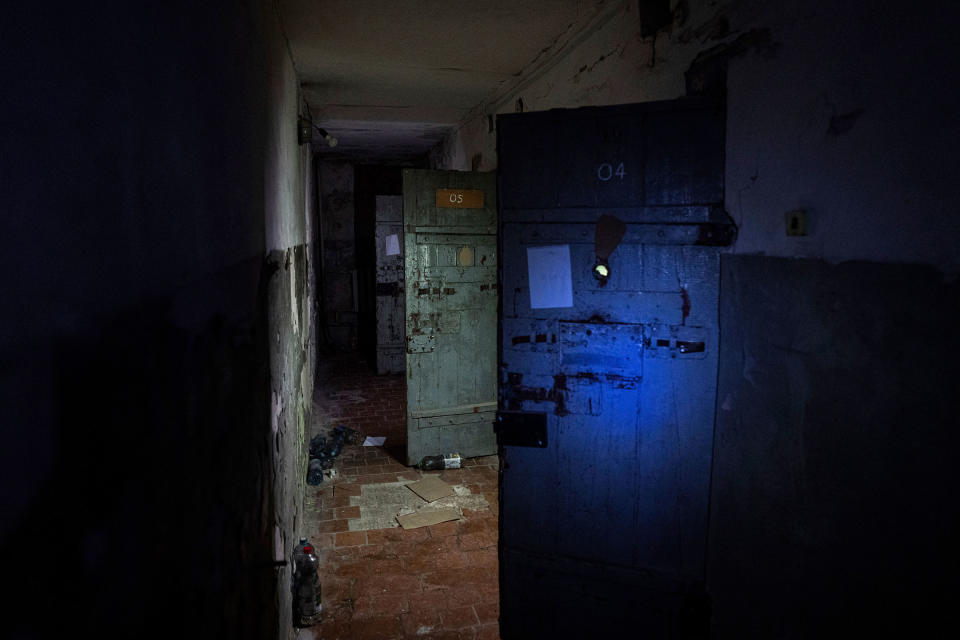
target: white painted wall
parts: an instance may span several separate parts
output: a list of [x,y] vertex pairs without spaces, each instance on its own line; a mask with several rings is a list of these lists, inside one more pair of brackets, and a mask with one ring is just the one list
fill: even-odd
[[305,220],[305,208],[302,163],[309,162],[309,153],[301,151],[297,136],[297,118],[301,101],[296,71],[288,50],[279,15],[273,3],[266,2],[264,7],[268,44],[267,55],[268,91],[267,101],[268,119],[265,166],[266,250],[283,249],[307,242]]
[[[516,100],[521,97],[526,111],[679,98],[685,94],[685,72],[698,53],[753,29],[769,28],[777,48],[774,58],[753,51],[732,60],[729,66],[726,162],[726,208],[741,229],[733,252],[742,253],[931,264],[953,275],[960,270],[957,247],[960,236],[960,196],[955,186],[960,183],[956,150],[960,124],[955,109],[959,92],[951,48],[960,12],[958,3],[941,0],[919,6],[861,6],[839,0],[762,2],[690,0],[673,4],[676,16],[688,15],[654,40],[641,38],[637,2],[623,2],[616,15],[542,73],[520,83],[520,89],[482,106],[433,152],[433,165],[439,168],[494,170],[496,133],[489,131],[486,114],[514,112]],[[807,209],[811,233],[805,238],[786,237],[784,213],[795,208]],[[864,110],[848,132],[829,135],[830,118],[858,109]],[[721,16],[729,23],[729,35],[714,38]]]

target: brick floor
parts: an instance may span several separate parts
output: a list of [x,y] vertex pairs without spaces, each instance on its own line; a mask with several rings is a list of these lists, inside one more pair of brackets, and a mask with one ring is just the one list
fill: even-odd
[[497,460],[496,456],[466,460],[463,469],[438,473],[445,482],[463,487],[486,498],[489,508],[476,510],[464,509],[462,520],[411,530],[397,528],[351,531],[348,523],[359,516],[353,504],[365,485],[419,479],[421,472],[400,463],[405,459],[405,392],[403,376],[374,376],[365,365],[354,358],[346,358],[325,367],[318,376],[316,429],[327,429],[340,423],[370,435],[387,436],[387,448],[346,447],[336,463],[337,480],[308,488],[306,511],[307,533],[318,550],[324,611],[321,622],[311,629],[316,638],[386,640],[412,638],[499,639]]
[[330,357],[318,368],[316,392],[314,402],[319,424],[328,427],[342,424],[370,436],[383,436],[387,438],[385,448],[396,460],[405,461],[406,432],[406,386],[403,374],[376,376],[367,365],[355,355]]

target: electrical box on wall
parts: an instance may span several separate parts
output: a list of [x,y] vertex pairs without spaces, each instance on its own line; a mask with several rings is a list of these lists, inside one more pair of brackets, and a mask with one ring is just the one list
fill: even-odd
[[807,224],[806,211],[802,209],[788,211],[785,215],[786,231],[786,236],[807,236]]

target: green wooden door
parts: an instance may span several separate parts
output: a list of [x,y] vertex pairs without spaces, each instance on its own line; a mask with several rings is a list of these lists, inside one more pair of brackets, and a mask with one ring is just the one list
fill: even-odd
[[424,456],[452,452],[468,457],[493,454],[496,448],[493,426],[497,400],[496,370],[497,306],[496,178],[493,173],[478,173],[414,170],[403,171],[405,246],[408,464],[415,464]]

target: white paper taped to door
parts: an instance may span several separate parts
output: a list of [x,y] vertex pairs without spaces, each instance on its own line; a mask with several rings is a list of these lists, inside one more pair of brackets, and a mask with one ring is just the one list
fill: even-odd
[[393,255],[399,255],[400,253],[398,234],[392,234],[387,236],[386,237],[386,255],[390,256]]
[[527,252],[531,309],[573,307],[571,267],[569,245],[552,246],[528,247]]

